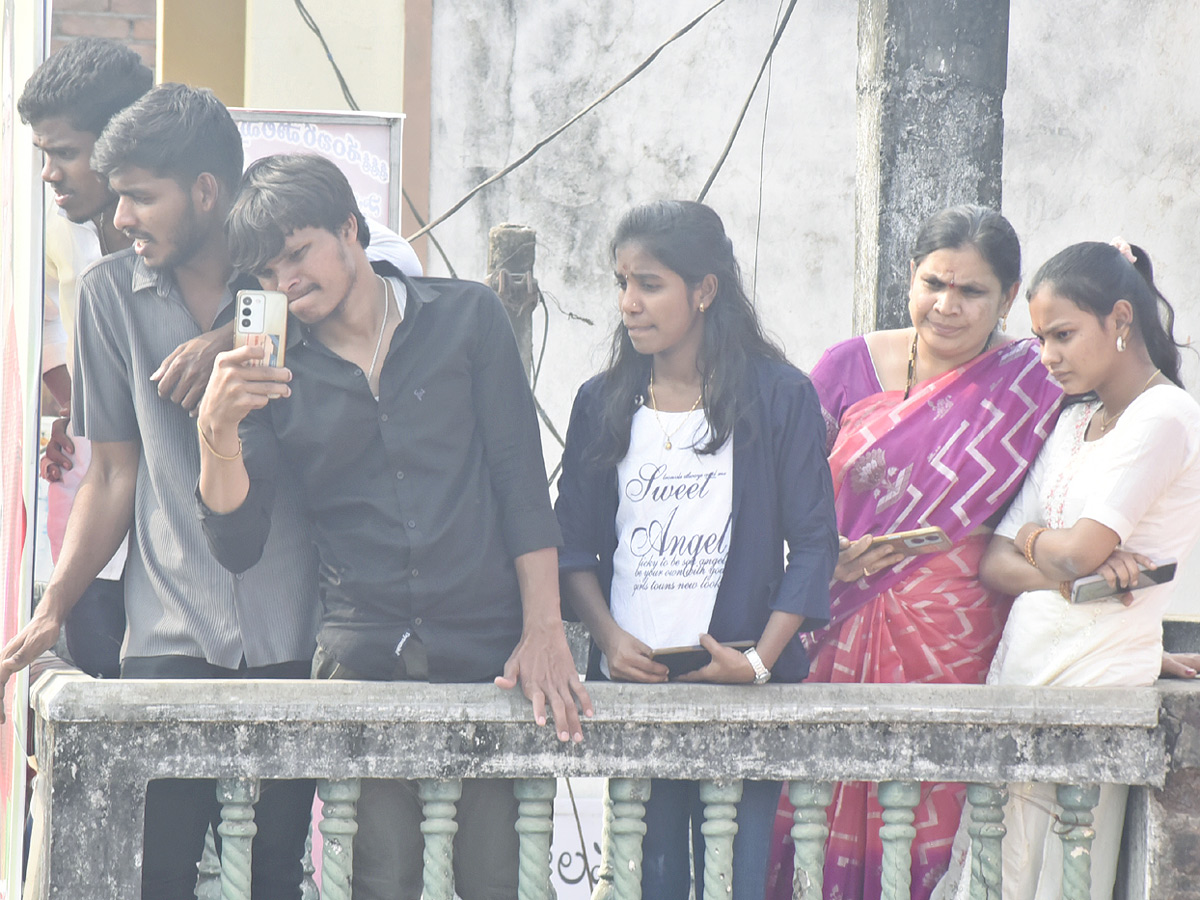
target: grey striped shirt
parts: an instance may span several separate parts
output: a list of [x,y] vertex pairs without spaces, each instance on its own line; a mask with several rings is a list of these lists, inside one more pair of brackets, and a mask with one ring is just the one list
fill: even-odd
[[[79,433],[95,442],[140,441],[141,450],[135,495],[135,511],[125,585],[128,626],[122,658],[175,654],[202,658],[221,667],[260,666],[312,657],[318,615],[316,557],[292,479],[282,474],[269,539],[260,562],[240,576],[229,573],[210,554],[196,510],[195,489],[199,474],[199,450],[195,422],[183,408],[159,396],[150,376],[166,356],[180,344],[210,330],[215,323],[196,323],[169,271],[151,270],[130,249],[95,262],[80,278],[72,417]],[[228,291],[217,322],[229,320],[233,295]]]

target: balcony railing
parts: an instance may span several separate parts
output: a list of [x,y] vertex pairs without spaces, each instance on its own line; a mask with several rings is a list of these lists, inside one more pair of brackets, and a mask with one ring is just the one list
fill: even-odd
[[[1186,792],[1200,767],[1200,684],[1178,684],[1142,689],[1048,689],[928,686],[770,685],[761,687],[589,684],[596,709],[581,745],[560,745],[551,729],[535,727],[525,699],[487,685],[433,685],[406,683],[239,681],[93,681],[71,671],[49,671],[32,689],[38,766],[52,802],[41,848],[46,860],[41,897],[138,898],[145,792],[149,780],[172,777],[217,778],[224,798],[223,897],[249,897],[247,877],[253,802],[260,778],[317,778],[325,801],[323,898],[349,898],[357,778],[420,778],[426,806],[425,898],[451,900],[450,865],[453,805],[462,778],[513,777],[520,804],[521,900],[550,897],[550,817],[556,776],[608,776],[611,802],[606,865],[617,899],[639,897],[643,805],[651,777],[699,779],[706,783],[708,851],[705,897],[728,896],[734,806],[743,779],[789,779],[795,804],[797,897],[819,898],[828,783],[847,779],[883,782],[886,898],[907,897],[912,814],[919,781],[969,781],[978,810],[977,871],[993,884],[998,875],[1000,785],[1014,781],[1058,782],[1079,823],[1064,836],[1079,850],[1066,856],[1087,873],[1091,784],[1113,781],[1148,788],[1130,793],[1129,864],[1117,896],[1173,898],[1163,887],[1179,868],[1168,833],[1183,820],[1162,787],[1175,778]],[[1194,841],[1200,826],[1194,819],[1185,837]]]

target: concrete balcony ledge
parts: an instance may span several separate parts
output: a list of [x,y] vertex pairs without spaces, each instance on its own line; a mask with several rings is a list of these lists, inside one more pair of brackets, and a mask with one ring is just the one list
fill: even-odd
[[47,864],[42,897],[137,897],[146,784],[162,777],[269,778],[409,778],[603,776],[709,779],[790,779],[797,782],[957,780],[973,782],[1037,781],[1076,784],[1108,781],[1133,785],[1118,896],[1124,900],[1171,900],[1193,896],[1200,865],[1195,853],[1194,799],[1200,789],[1200,682],[1167,682],[1145,689],[1075,689],[892,685],[647,686],[594,683],[588,686],[597,710],[580,745],[558,743],[552,729],[535,726],[525,697],[488,685],[283,681],[94,681],[73,670],[53,667],[36,678],[31,694],[35,712],[39,794],[48,822],[37,844]]
[[1142,689],[1074,689],[891,685],[789,685],[745,686],[588,684],[597,712],[586,724],[583,745],[559,744],[551,728],[537,728],[525,697],[484,684],[459,685],[359,682],[212,681],[96,681],[61,669],[43,674],[33,687],[40,767],[56,786],[77,780],[95,787],[112,777],[132,786],[157,777],[378,777],[597,776],[710,778],[1114,782],[1161,787],[1173,765],[1195,765],[1200,756],[1200,685],[1180,683]]

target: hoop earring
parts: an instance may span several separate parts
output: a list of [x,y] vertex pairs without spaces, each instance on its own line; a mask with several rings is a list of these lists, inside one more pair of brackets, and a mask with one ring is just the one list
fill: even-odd
[[1127,345],[1125,337],[1122,335],[1118,334],[1116,341],[1116,348],[1118,352],[1125,352]]
[[702,303],[699,307],[699,312],[704,313],[707,307],[703,304]]

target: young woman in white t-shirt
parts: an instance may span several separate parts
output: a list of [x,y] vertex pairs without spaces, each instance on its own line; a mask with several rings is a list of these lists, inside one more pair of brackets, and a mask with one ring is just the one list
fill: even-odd
[[[636,208],[622,218],[611,247],[621,315],[608,368],[581,387],[571,414],[556,507],[564,537],[560,560],[563,595],[587,624],[595,641],[590,677],[655,684],[668,681],[668,667],[653,654],[659,649],[700,644],[712,658],[679,680],[740,684],[802,680],[809,664],[797,632],[817,627],[828,619],[829,583],[838,549],[831,479],[824,451],[825,428],[814,388],[765,336],[740,281],[739,270],[720,218],[708,207],[692,202],[662,202]],[[689,838],[695,851],[697,897],[702,893],[702,813],[696,781],[652,781],[643,856],[643,897],[685,900],[690,892]],[[770,832],[780,783],[744,781],[734,848],[733,900],[763,900]],[[726,646],[731,642],[751,643],[750,650]]]
[[[1149,258],[1142,249],[1124,244],[1083,243],[1066,248],[1042,266],[1029,289],[1031,322],[1042,345],[1042,360],[1068,394],[1083,398],[1066,408],[995,534],[981,564],[981,578],[990,588],[1017,595],[986,681],[990,684],[1081,686],[1150,685],[1162,666],[1162,620],[1175,584],[1169,583],[1088,603],[1070,602],[1073,580],[1096,572],[1116,588],[1136,583],[1139,565],[1167,558],[1185,560],[1200,530],[1200,406],[1181,386],[1172,310],[1155,286]],[[1061,897],[1062,849],[1055,822],[1059,812],[1053,785],[1011,784],[1003,852],[1003,898],[1044,900]],[[1096,838],[1092,854],[1092,900],[1112,897],[1127,788],[1103,784],[1095,818]],[[965,864],[957,893],[966,896]]]

